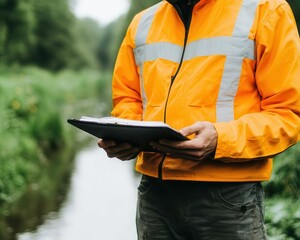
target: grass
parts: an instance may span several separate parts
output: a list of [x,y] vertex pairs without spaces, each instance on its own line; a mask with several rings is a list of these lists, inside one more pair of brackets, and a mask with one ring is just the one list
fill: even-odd
[[108,108],[106,104],[98,104],[101,102],[107,102],[110,97],[108,88],[110,79],[109,75],[102,75],[98,72],[88,70],[79,72],[65,71],[56,74],[40,69],[33,67],[26,68],[0,69],[0,160],[0,214],[8,214],[4,207],[13,203],[18,199],[32,186],[38,186],[44,181],[43,177],[44,170],[50,165],[51,157],[58,152],[73,148],[75,152],[74,134],[77,133],[66,122],[67,117],[77,117],[85,114],[89,115],[100,116],[108,112]]

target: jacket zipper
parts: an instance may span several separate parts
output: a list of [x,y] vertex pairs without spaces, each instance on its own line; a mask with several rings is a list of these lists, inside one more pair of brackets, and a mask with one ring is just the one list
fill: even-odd
[[[171,81],[168,92],[164,109],[164,121],[166,124],[167,116],[167,110],[168,102],[172,86],[182,66],[184,56],[186,48],[188,37],[191,21],[192,17],[192,13],[194,5],[192,5],[191,1],[188,1],[187,5],[192,7],[189,10],[189,15],[187,21],[185,21],[181,10],[179,6],[175,4],[173,5],[174,7],[177,11],[185,27],[185,31],[184,44],[182,53],[180,61],[176,71],[174,75],[172,76],[171,77]],[[158,179],[162,180],[162,172],[163,164],[165,160],[166,156],[166,154],[164,154],[162,159],[159,165],[158,172]]]

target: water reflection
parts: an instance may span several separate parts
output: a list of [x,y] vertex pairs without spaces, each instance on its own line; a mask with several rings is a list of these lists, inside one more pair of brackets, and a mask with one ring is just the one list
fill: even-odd
[[58,213],[50,213],[47,217],[45,222],[42,226],[38,227],[36,231],[19,234],[17,240],[81,240],[85,239],[90,240],[102,239],[109,240],[132,240],[136,239],[135,220],[136,194],[136,189],[138,182],[138,177],[134,174],[132,162],[124,162],[114,159],[108,159],[103,151],[95,147],[83,151],[77,156],[75,170],[72,179],[70,192],[64,204]]

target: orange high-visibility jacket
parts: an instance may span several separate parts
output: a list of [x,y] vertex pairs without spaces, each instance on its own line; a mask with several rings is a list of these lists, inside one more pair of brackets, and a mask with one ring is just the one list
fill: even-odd
[[209,121],[213,123],[218,134],[218,141],[214,159],[209,159],[199,162],[176,158],[158,153],[140,153],[136,165],[136,170],[144,174],[165,179],[208,181],[261,181],[270,179],[272,167],[272,157],[299,141],[300,123],[300,42],[293,13],[285,0],[201,0],[194,6],[190,23],[186,29],[175,7],[167,1],[163,1],[143,11],[135,16],[129,27],[118,54],[113,77],[113,108],[112,115],[128,119],[164,121],[172,127],[178,130],[199,121]]

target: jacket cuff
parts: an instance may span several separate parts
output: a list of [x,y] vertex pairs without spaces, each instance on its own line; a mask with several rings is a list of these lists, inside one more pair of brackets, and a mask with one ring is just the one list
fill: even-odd
[[217,122],[219,123],[214,123],[214,126],[216,130],[218,135],[217,146],[215,154],[215,159],[217,159],[231,157],[231,152],[233,147],[232,144],[233,139],[234,141],[233,130],[229,123],[223,122]]

